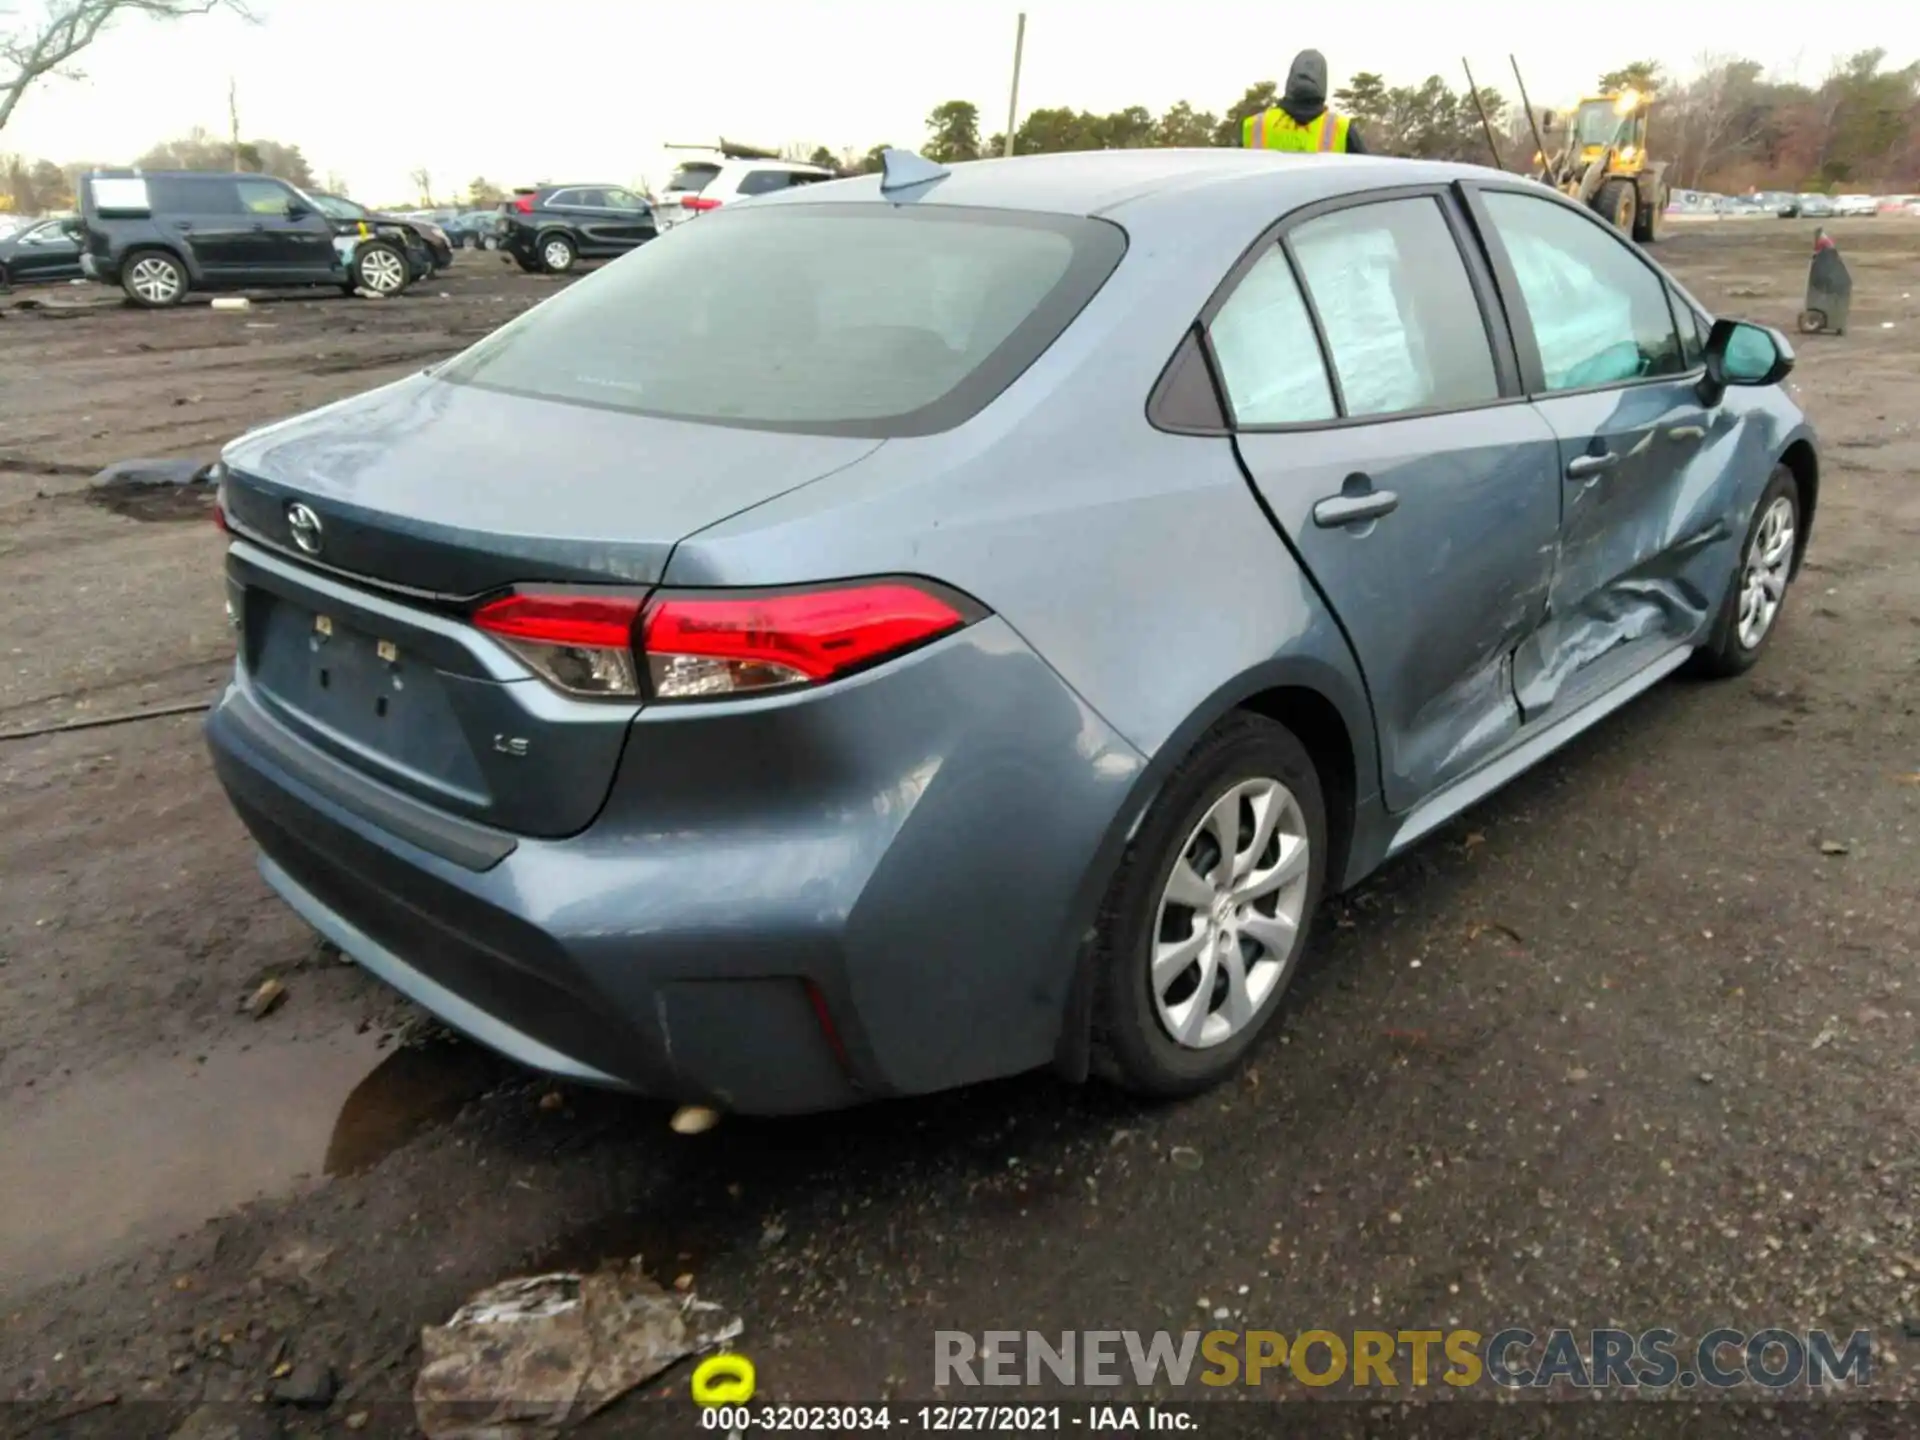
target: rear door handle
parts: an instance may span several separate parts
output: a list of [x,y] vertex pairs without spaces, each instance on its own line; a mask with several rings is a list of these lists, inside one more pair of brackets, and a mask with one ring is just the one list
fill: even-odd
[[1399,504],[1397,493],[1390,491],[1378,490],[1354,494],[1345,494],[1325,498],[1316,503],[1312,513],[1315,524],[1323,528],[1335,528],[1369,522],[1392,512]]
[[184,220],[178,220],[173,222],[176,229],[183,231],[190,231],[192,228],[192,222]]
[[1601,454],[1587,454],[1576,457],[1566,465],[1566,477],[1571,480],[1581,480],[1593,478],[1613,468],[1618,464],[1619,458],[1617,454],[1609,452]]
[[1706,431],[1704,426],[1689,424],[1673,426],[1666,432],[1669,439],[1680,442],[1698,440],[1705,437]]

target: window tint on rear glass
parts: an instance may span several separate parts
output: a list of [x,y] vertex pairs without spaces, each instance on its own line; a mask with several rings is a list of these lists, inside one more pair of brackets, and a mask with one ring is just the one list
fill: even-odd
[[714,163],[684,163],[677,167],[667,186],[669,190],[697,193],[703,190],[720,172],[720,167]]
[[737,191],[743,195],[754,195],[772,192],[788,188],[791,182],[791,172],[774,169],[752,170],[741,178]]
[[1495,230],[1513,266],[1540,353],[1546,391],[1562,391],[1683,373],[1689,366],[1680,346],[1663,281],[1602,224],[1554,201],[1514,193],[1486,192],[1483,198]]
[[698,225],[681,227],[555,296],[440,369],[441,378],[534,396],[684,419],[761,428],[873,436],[928,434],[956,425],[985,405],[1050,345],[1116,266],[1126,245],[1120,229],[1096,219],[1020,212],[846,204],[718,211]]
[[1329,421],[1336,412],[1321,350],[1291,268],[1283,251],[1275,244],[1249,271],[1212,322],[1209,335],[1236,422],[1244,426]]
[[1483,318],[1463,261],[1438,202],[1430,196],[1358,205],[1299,224],[1288,236],[1327,340],[1348,417],[1378,416],[1491,402],[1499,397],[1499,386]]

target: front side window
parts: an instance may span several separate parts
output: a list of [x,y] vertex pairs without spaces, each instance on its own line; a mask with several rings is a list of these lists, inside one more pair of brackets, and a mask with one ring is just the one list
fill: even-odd
[[1484,320],[1463,260],[1437,199],[1421,197],[1363,204],[1324,215],[1297,226],[1288,237],[1331,352],[1347,416],[1380,416],[1485,403],[1499,399],[1499,384]]
[[626,190],[613,189],[604,192],[604,201],[607,207],[618,210],[635,211],[646,208],[646,203],[641,198]]
[[1284,251],[1276,243],[1258,260],[1223,306],[1210,328],[1209,337],[1236,423],[1243,425],[1298,424],[1334,419],[1336,413],[1332,392],[1312,323]]
[[1486,192],[1483,198],[1495,232],[1511,262],[1540,355],[1546,391],[1573,390],[1683,373],[1690,367],[1680,345],[1664,282],[1602,223],[1556,201],[1508,192]]
[[290,192],[280,185],[269,182],[243,180],[236,183],[242,207],[250,214],[270,216],[282,216],[286,214],[291,197]]
[[701,225],[684,227],[556,295],[442,368],[441,378],[545,398],[676,418],[772,429],[878,436],[925,434],[959,423],[985,405],[1048,347],[1107,278],[1125,250],[1123,231],[1092,218],[938,207],[851,205],[755,207],[717,212]]

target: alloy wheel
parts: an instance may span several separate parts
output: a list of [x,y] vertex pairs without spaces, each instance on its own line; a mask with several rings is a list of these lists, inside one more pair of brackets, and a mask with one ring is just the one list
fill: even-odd
[[363,255],[359,263],[360,276],[363,286],[370,291],[383,295],[397,294],[405,285],[407,278],[404,262],[396,255],[384,249],[374,249]]
[[1780,494],[1768,506],[1754,532],[1745,562],[1737,629],[1739,642],[1747,650],[1757,649],[1770,630],[1781,608],[1793,556],[1796,532],[1794,504],[1790,498]]
[[1283,977],[1297,947],[1310,875],[1310,846],[1306,820],[1296,796],[1277,779],[1261,778],[1239,781],[1216,800],[1194,828],[1175,861],[1159,902],[1151,949],[1149,987],[1159,1021],[1173,1041],[1188,1049],[1208,1049],[1232,1039],[1252,1022]]
[[129,284],[142,299],[153,305],[165,305],[177,298],[181,287],[179,272],[171,262],[154,256],[137,260],[132,269]]
[[555,272],[565,271],[571,264],[573,256],[571,246],[565,241],[556,239],[548,243],[543,252],[543,259],[548,269]]

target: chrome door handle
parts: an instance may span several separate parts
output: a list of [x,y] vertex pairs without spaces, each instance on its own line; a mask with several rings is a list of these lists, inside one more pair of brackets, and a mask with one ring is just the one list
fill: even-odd
[[1671,427],[1666,433],[1669,439],[1676,441],[1692,441],[1704,438],[1706,433],[1705,426],[1688,424]]
[[1619,456],[1610,452],[1601,454],[1588,454],[1575,457],[1566,465],[1566,477],[1571,480],[1583,480],[1595,477],[1613,468],[1618,464]]
[[1397,508],[1399,496],[1393,491],[1379,490],[1328,497],[1318,501],[1312,512],[1315,524],[1323,528],[1336,528],[1368,522],[1380,518]]

